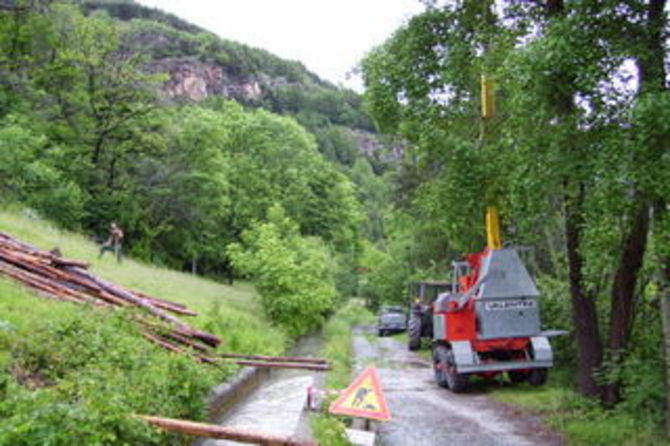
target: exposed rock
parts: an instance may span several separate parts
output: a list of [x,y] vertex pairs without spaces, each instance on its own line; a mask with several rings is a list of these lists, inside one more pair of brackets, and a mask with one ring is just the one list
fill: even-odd
[[203,62],[195,58],[166,58],[154,61],[148,65],[147,70],[152,73],[167,73],[169,77],[162,89],[164,95],[168,98],[199,102],[211,96],[219,96],[241,100],[252,100],[259,99],[263,93],[261,86],[257,78],[237,76],[226,71],[222,66],[212,62]]
[[400,143],[395,143],[389,146],[383,144],[376,134],[366,131],[358,129],[350,129],[351,136],[353,137],[361,152],[369,158],[373,158],[377,156],[384,161],[390,162],[399,160],[403,157],[405,146]]

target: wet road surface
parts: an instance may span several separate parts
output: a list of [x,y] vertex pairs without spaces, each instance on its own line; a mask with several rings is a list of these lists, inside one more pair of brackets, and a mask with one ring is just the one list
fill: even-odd
[[500,403],[495,402],[475,390],[464,394],[455,394],[438,386],[434,380],[431,362],[408,350],[405,344],[391,338],[376,338],[373,327],[357,329],[354,338],[354,348],[357,372],[367,366],[376,366],[379,372],[383,391],[393,418],[391,422],[381,424],[378,430],[378,444],[385,446],[432,446],[457,445],[478,446],[549,445],[556,446],[565,444],[561,437],[544,426],[539,418],[524,414]]

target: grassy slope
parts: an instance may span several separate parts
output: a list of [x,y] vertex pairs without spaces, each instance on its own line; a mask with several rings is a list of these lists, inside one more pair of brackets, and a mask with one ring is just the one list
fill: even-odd
[[[20,212],[0,209],[0,230],[41,249],[59,248],[65,257],[89,261],[94,274],[116,283],[156,296],[185,304],[201,314],[195,318],[184,318],[188,323],[215,332],[224,338],[224,349],[277,352],[284,348],[285,337],[279,332],[271,328],[265,320],[253,287],[245,283],[228,286],[195,276],[126,259],[119,265],[109,252],[102,259],[98,259],[99,247],[82,236],[62,231],[47,222],[29,218]],[[40,308],[52,308],[52,304],[34,303],[32,296],[25,306]],[[21,325],[22,315],[16,322]]]
[[[188,439],[162,434],[150,429],[129,414],[143,413],[203,420],[206,416],[205,398],[211,386],[228,377],[237,369],[234,365],[218,368],[201,364],[159,348],[140,337],[135,327],[124,318],[123,311],[110,311],[54,301],[39,297],[12,281],[0,277],[0,420],[0,445],[43,444],[184,444]],[[94,274],[149,294],[183,303],[200,313],[196,318],[183,318],[191,324],[215,333],[224,339],[220,350],[265,353],[278,353],[286,347],[286,337],[263,318],[253,287],[245,283],[230,287],[192,276],[127,260],[120,266],[111,256],[98,260],[98,247],[81,236],[65,233],[44,222],[27,218],[22,213],[0,209],[0,230],[43,249],[59,247],[65,256],[90,261]]]

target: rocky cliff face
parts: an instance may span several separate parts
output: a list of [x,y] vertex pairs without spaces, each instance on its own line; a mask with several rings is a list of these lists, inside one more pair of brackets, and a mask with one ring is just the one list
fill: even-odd
[[154,61],[147,66],[147,70],[152,73],[167,73],[170,77],[163,86],[162,92],[166,98],[196,102],[201,101],[211,96],[218,96],[245,101],[259,99],[263,93],[260,82],[257,78],[238,76],[229,73],[221,66],[212,62],[203,62],[195,58],[181,57],[183,58],[166,58]]

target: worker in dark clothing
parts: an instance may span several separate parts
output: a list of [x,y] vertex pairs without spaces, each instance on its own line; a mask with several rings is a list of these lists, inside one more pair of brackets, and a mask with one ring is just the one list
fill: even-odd
[[124,236],[123,231],[113,221],[110,226],[109,238],[103,244],[100,251],[99,258],[101,258],[105,251],[109,251],[113,252],[116,257],[118,262],[121,263],[121,253],[122,243]]

